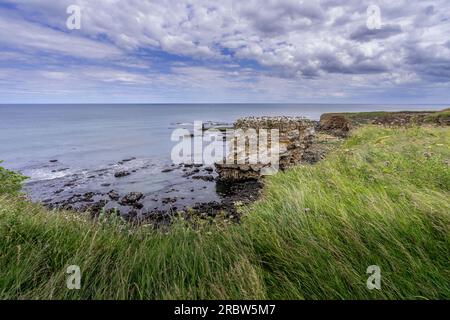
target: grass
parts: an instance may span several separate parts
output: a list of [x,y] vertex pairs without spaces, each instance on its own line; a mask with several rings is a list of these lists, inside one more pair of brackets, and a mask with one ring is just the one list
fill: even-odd
[[[245,208],[243,222],[238,225],[228,225],[219,221],[193,228],[180,219],[168,230],[161,232],[145,227],[136,228],[110,218],[97,222],[70,212],[49,212],[37,204],[31,204],[7,192],[0,196],[0,298],[7,299],[436,299],[450,299],[450,171],[448,163],[450,156],[450,129],[443,127],[424,127],[390,129],[368,126],[357,129],[337,150],[315,166],[300,166],[268,178],[263,199],[251,207]],[[82,290],[66,290],[66,267],[73,264],[81,266],[82,275]],[[379,265],[382,275],[381,290],[368,290],[366,269],[370,265]]]
[[448,123],[446,124],[450,123],[450,108],[443,110],[442,111],[431,114],[425,117],[425,121],[429,123],[441,123],[443,124]]
[[338,115],[346,117],[349,120],[355,125],[368,124],[372,123],[372,121],[377,119],[388,123],[396,118],[403,118],[408,121],[412,125],[419,125],[423,123],[444,125],[448,125],[450,122],[450,110],[449,108],[439,111],[409,111],[389,112],[385,111],[365,112],[332,113],[326,113],[322,115],[321,119],[325,119],[334,116]]

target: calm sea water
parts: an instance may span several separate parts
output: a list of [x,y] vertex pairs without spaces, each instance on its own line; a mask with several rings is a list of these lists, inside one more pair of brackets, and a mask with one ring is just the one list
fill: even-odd
[[[0,105],[0,159],[4,161],[2,165],[7,168],[21,171],[30,178],[27,190],[36,200],[51,196],[52,188],[58,187],[55,181],[76,175],[81,178],[85,177],[85,183],[77,182],[79,188],[101,190],[101,184],[110,184],[121,192],[134,191],[138,190],[147,194],[171,191],[177,184],[180,190],[184,183],[177,173],[161,173],[162,169],[170,165],[170,151],[175,143],[170,141],[171,131],[181,126],[187,126],[197,120],[206,122],[231,123],[242,116],[268,116],[272,115],[303,116],[312,119],[319,119],[320,115],[327,112],[426,110],[442,109],[444,106],[420,105],[281,105],[270,104],[264,105],[239,104],[225,105],[214,104],[208,105],[189,105]],[[118,161],[132,157],[137,159],[123,165],[129,170],[145,168],[138,173],[122,179],[114,179],[113,171],[118,168]],[[214,190],[208,183],[202,194],[206,200],[214,199]],[[93,173],[105,171],[92,180]],[[48,160],[59,160],[54,163]]]

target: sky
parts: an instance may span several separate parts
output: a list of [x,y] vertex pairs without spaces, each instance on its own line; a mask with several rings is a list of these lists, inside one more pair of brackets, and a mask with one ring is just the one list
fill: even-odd
[[[0,0],[0,103],[373,103],[440,104],[450,102],[450,0],[347,0],[218,0]],[[80,8],[80,14],[72,9]]]

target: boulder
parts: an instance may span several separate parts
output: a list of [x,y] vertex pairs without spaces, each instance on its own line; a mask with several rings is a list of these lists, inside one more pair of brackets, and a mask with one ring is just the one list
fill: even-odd
[[135,206],[144,196],[142,193],[138,192],[133,192],[129,193],[122,198],[120,202],[121,205],[130,206]]
[[197,176],[193,176],[192,179],[198,180],[209,181],[213,181],[215,180],[213,176],[211,175],[199,175]]
[[118,171],[117,172],[116,171],[114,175],[117,179],[118,178],[124,177],[130,175],[130,172],[126,171]]
[[119,194],[114,190],[112,190],[108,192],[108,195],[110,199],[115,201],[119,200]]

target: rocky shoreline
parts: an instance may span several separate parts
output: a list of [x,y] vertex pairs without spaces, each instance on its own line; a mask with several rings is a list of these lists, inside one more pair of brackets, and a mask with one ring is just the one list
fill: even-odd
[[[151,223],[155,225],[169,224],[175,215],[180,214],[188,218],[194,216],[205,218],[215,217],[219,215],[234,221],[240,221],[238,206],[256,201],[260,197],[264,182],[261,172],[263,165],[229,164],[216,163],[215,167],[192,164],[170,165],[160,171],[169,174],[176,173],[185,179],[191,181],[195,187],[190,189],[192,195],[201,193],[212,183],[218,196],[217,201],[200,201],[192,203],[196,198],[190,197],[191,205],[182,204],[187,196],[170,196],[171,192],[178,192],[174,187],[158,197],[149,196],[137,191],[122,193],[112,188],[106,192],[89,191],[82,193],[75,193],[65,199],[56,200],[50,198],[41,202],[50,209],[64,209],[90,213],[94,218],[102,213],[121,216],[124,220]],[[355,126],[369,123],[381,125],[405,125],[422,120],[419,124],[429,123],[425,120],[434,112],[408,113],[395,113],[323,114],[319,122],[295,117],[279,117],[243,118],[236,121],[233,128],[245,130],[250,128],[257,129],[279,129],[280,153],[280,171],[299,164],[313,164],[321,160],[340,140],[344,139]],[[113,172],[114,179],[123,179],[131,176],[140,169],[146,169],[150,166],[145,164],[142,168],[127,170],[123,166],[136,160],[135,156],[119,161]],[[55,196],[76,185],[78,181],[75,179],[66,183],[59,189],[54,192]],[[448,118],[437,117],[439,125],[449,125]],[[100,169],[92,178],[106,174]],[[50,163],[55,164],[59,160],[51,158]],[[106,188],[111,185],[103,182],[102,187]],[[160,203],[160,207],[151,205]],[[67,170],[66,167],[58,170]],[[247,153],[244,157],[249,158]]]
[[[117,189],[112,189],[107,192],[98,192],[90,191],[82,193],[76,193],[65,199],[60,200],[48,199],[41,201],[43,205],[50,209],[59,209],[90,213],[92,217],[96,217],[103,213],[109,215],[117,215],[128,221],[149,222],[160,224],[169,224],[173,215],[180,214],[187,216],[214,217],[220,214],[235,221],[239,221],[239,215],[235,204],[247,204],[257,200],[262,189],[262,182],[258,180],[251,180],[236,184],[220,181],[213,167],[200,165],[186,164],[167,168],[161,171],[165,173],[179,171],[185,179],[196,180],[215,184],[216,192],[220,197],[220,201],[204,202],[196,202],[190,206],[180,204],[186,197],[169,196],[170,191],[176,192],[180,191],[173,188],[158,197],[150,196],[138,191],[134,191],[122,194]],[[114,178],[119,179],[130,176],[134,172],[121,170],[114,172]],[[162,209],[144,203],[146,202],[151,204],[159,202],[168,208]],[[207,187],[203,186],[196,189],[192,188],[190,191],[193,195],[197,192],[201,192]],[[72,181],[65,184],[65,188],[73,186],[77,181]],[[53,194],[58,195],[65,191],[64,188],[56,190]],[[196,199],[192,196],[191,200]]]
[[[147,195],[139,191],[121,193],[116,189],[112,188],[106,192],[90,191],[79,193],[73,193],[69,196],[58,200],[50,198],[42,201],[44,205],[50,209],[58,209],[71,210],[79,212],[89,212],[94,218],[103,213],[110,215],[118,215],[126,220],[157,224],[169,224],[174,216],[178,214],[188,217],[197,216],[203,218],[215,217],[219,215],[234,221],[239,221],[240,217],[238,207],[255,201],[260,197],[263,186],[263,179],[258,175],[248,175],[253,169],[244,169],[245,173],[238,179],[229,179],[219,165],[211,166],[206,166],[198,164],[185,164],[177,165],[173,164],[162,169],[161,173],[170,174],[175,173],[195,184],[214,184],[215,190],[219,197],[217,201],[195,202],[190,205],[182,204],[187,196],[174,196],[169,194],[180,190],[173,188],[158,196]],[[280,140],[283,147],[280,166],[281,170],[302,162],[309,163],[314,163],[323,158],[324,149],[321,145],[324,140],[323,134],[315,135],[315,129],[319,123],[301,118],[277,117],[275,118],[248,118],[240,119],[235,123],[234,128],[248,128],[252,126],[259,128],[280,129]],[[97,176],[111,175],[117,180],[130,178],[141,169],[147,169],[149,165],[128,171],[123,166],[137,160],[135,156],[119,161],[113,171],[108,172],[100,170],[88,177],[93,179]],[[77,184],[77,180],[73,179],[67,182],[54,192],[55,196],[62,194]],[[189,190],[194,195],[206,189],[206,185],[199,185]],[[108,188],[112,183],[103,183],[101,187]],[[51,163],[55,164],[59,161],[52,158]],[[188,200],[195,201],[195,195]],[[241,171],[242,167],[233,168]],[[328,137],[328,141],[336,139]]]

